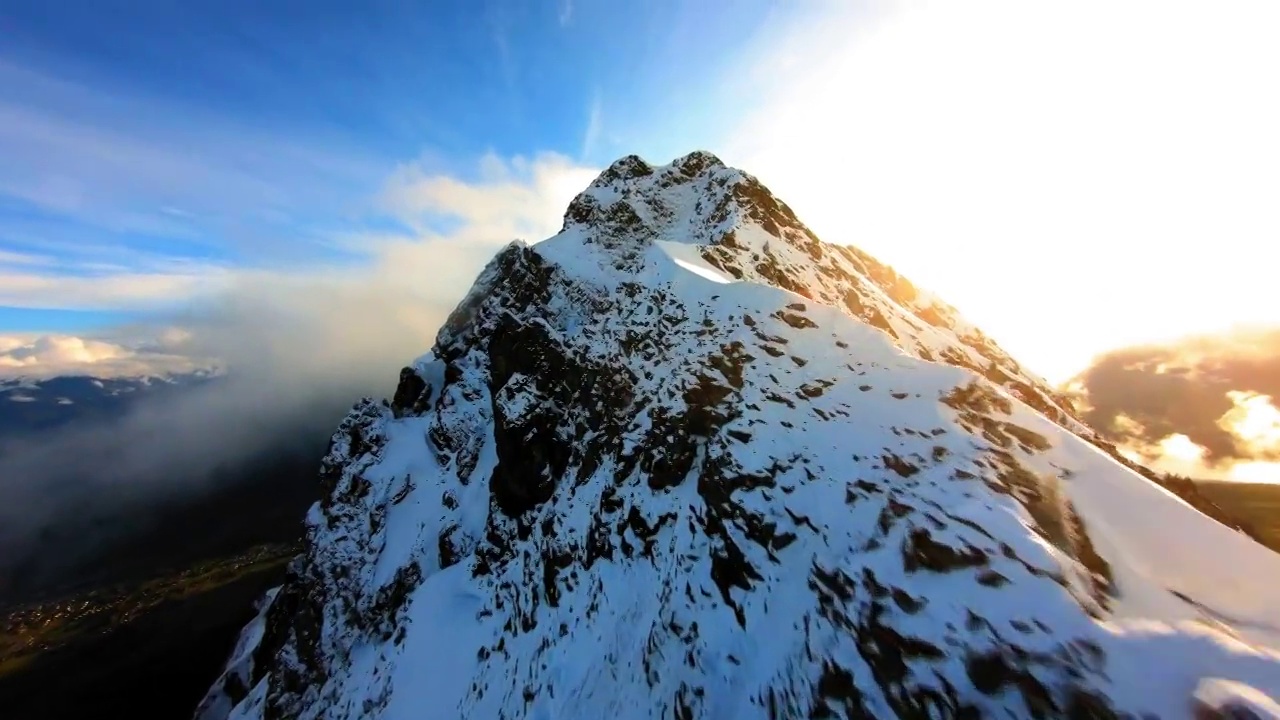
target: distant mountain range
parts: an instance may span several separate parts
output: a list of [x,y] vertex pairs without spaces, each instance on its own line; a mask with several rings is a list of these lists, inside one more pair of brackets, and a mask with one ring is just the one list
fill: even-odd
[[120,378],[100,378],[84,376],[67,376],[44,379],[0,379],[0,440],[49,431],[76,422],[119,418],[141,400],[175,394],[196,386],[214,381],[223,376],[205,371],[190,374]]

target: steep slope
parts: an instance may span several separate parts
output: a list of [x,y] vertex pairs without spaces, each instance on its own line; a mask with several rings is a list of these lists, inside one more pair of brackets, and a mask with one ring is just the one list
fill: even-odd
[[1043,717],[1190,716],[1196,686],[1204,679],[1224,678],[1274,696],[1279,693],[1280,621],[1280,557],[1196,512],[1070,431],[1087,432],[1054,395],[949,309],[857,251],[822,244],[753,178],[696,152],[660,168],[630,156],[614,164],[570,205],[562,233],[534,246],[513,242],[490,263],[438,336],[433,350],[404,370],[392,402],[360,402],[335,434],[322,470],[323,498],[309,513],[307,547],[244,635],[225,672],[198,711],[199,718],[456,718]]
[[637,232],[642,236],[671,238],[687,245],[714,268],[733,279],[770,285],[845,311],[888,334],[904,352],[926,360],[934,360],[974,370],[1052,418],[1079,431],[1092,432],[1071,418],[1069,401],[1026,370],[945,302],[918,288],[890,268],[855,247],[825,244],[800,222],[793,211],[750,175],[725,166],[710,153],[695,152],[668,166],[655,169],[634,155],[619,160],[569,206],[564,229],[619,236]]

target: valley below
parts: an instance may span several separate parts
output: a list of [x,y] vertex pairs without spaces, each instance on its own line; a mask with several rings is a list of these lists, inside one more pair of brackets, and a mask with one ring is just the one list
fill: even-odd
[[5,707],[5,717],[15,720],[83,717],[86,707],[104,715],[155,718],[187,718],[229,654],[241,627],[253,616],[255,601],[269,588],[279,583],[296,546],[289,544],[263,544],[231,556],[205,561],[183,570],[141,582],[113,584],[4,609],[0,639],[0,707]]
[[1273,550],[1280,552],[1280,484],[1249,483],[1226,481],[1196,481],[1199,492],[1243,522],[1247,524],[1251,535]]
[[299,551],[304,512],[318,494],[315,470],[324,443],[307,441],[302,449],[261,457],[223,472],[208,492],[156,504],[110,510],[91,517],[69,516],[47,529],[42,545],[34,552],[4,555],[5,566],[0,571],[0,715],[7,720],[54,720],[108,715],[159,719],[190,718],[201,698],[218,676],[242,628],[254,615],[254,605],[268,589],[282,582],[289,559]]

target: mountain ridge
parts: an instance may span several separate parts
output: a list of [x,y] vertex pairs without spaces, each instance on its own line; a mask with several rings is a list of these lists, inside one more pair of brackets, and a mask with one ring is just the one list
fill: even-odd
[[216,382],[221,376],[202,372],[170,373],[124,377],[98,377],[86,374],[73,374],[44,377],[7,377],[0,380],[0,407],[6,410],[0,417],[0,440],[32,436],[36,433],[52,431],[76,423],[92,420],[107,421],[121,416],[143,398],[175,394],[208,382]]
[[197,714],[199,718],[412,717],[428,708],[441,717],[979,717],[1003,714],[1057,717],[1189,716],[1197,680],[1221,676],[1277,694],[1278,593],[1259,579],[1280,570],[1280,559],[1126,469],[1094,444],[1065,402],[954,312],[864,254],[821,242],[754,178],[698,151],[660,167],[630,155],[613,164],[569,205],[560,234],[535,245],[515,241],[496,255],[441,329],[433,349],[404,370],[392,402],[361,401],[343,422],[321,466],[322,499],[309,512],[307,546],[251,625]]

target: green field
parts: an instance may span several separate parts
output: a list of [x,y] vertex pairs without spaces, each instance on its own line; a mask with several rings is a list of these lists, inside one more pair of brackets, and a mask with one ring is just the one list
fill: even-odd
[[1280,484],[1263,484],[1230,482],[1198,481],[1197,485],[1202,494],[1243,522],[1248,523],[1255,536],[1272,549],[1280,553]]

